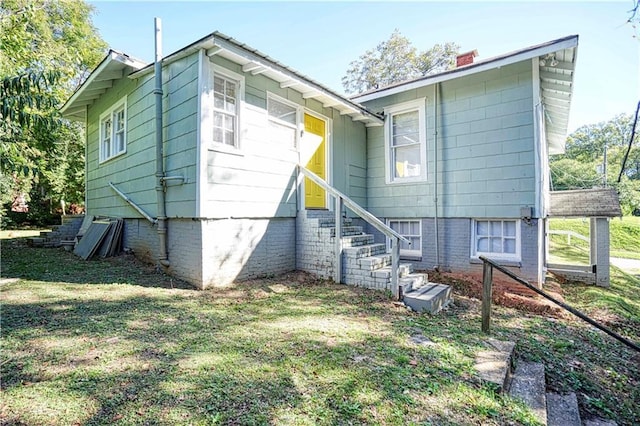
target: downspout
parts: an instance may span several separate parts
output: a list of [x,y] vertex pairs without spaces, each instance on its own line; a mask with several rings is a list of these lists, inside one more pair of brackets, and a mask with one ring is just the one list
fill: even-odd
[[160,264],[166,267],[171,266],[168,260],[167,247],[167,223],[164,188],[163,141],[162,99],[163,95],[162,86],[162,63],[161,40],[161,21],[158,17],[154,18],[155,30],[155,62],[154,66],[155,80],[155,87],[153,91],[155,98],[155,121],[156,155],[156,186],[155,186],[157,197],[157,229],[159,244],[159,253],[158,260]]
[[438,209],[438,91],[440,86],[439,83],[435,83],[434,86],[434,216],[435,238],[435,247],[436,261],[434,266],[434,270],[438,270],[440,266],[439,251],[439,232]]

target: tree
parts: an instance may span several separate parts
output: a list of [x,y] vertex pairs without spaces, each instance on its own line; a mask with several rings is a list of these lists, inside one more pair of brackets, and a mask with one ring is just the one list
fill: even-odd
[[351,62],[346,74],[342,79],[343,87],[347,93],[358,93],[438,72],[452,68],[460,47],[456,43],[448,42],[441,44],[437,44],[425,51],[419,52],[414,45],[396,29],[391,35],[389,39],[380,43],[375,49],[368,50],[356,60]]
[[[579,128],[567,137],[566,149],[565,154],[551,157],[550,165],[553,190],[586,189],[606,184],[615,188],[619,193],[623,214],[631,214],[640,210],[640,150],[636,143],[631,149],[621,180],[618,184],[617,180],[631,133],[632,123],[632,116],[627,114],[621,114],[609,120],[595,124],[586,125]],[[603,175],[603,169],[605,145],[607,149],[607,169],[606,181]]]
[[626,23],[630,24],[634,33],[633,37],[638,39],[638,26],[640,23],[640,0],[634,0],[632,9],[628,11],[629,17]]
[[81,1],[47,0],[3,0],[0,4],[0,113],[0,185],[3,189],[2,204],[17,194],[36,191],[52,201],[81,200],[76,189],[83,184],[84,152],[82,131],[79,127],[60,118],[56,110],[71,94],[100,60],[104,52],[105,44],[91,23],[92,7]]

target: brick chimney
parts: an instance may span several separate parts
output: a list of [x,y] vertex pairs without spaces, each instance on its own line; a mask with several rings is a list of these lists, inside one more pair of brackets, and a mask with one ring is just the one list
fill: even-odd
[[474,62],[474,58],[479,55],[478,54],[477,50],[474,49],[474,50],[464,53],[457,55],[456,62],[456,68],[472,64]]

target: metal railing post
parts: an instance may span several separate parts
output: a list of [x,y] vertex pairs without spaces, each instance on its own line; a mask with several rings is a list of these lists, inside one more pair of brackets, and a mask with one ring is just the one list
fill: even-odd
[[492,292],[492,273],[493,269],[492,265],[487,262],[483,262],[483,281],[482,304],[482,331],[486,333],[490,331],[491,314]]
[[393,295],[394,299],[399,299],[400,295],[399,294],[398,278],[398,273],[400,252],[400,248],[399,239],[395,236],[392,240],[392,264],[391,273],[392,271],[391,280],[391,288]]
[[342,233],[342,226],[343,224],[341,215],[343,203],[341,197],[335,197],[335,256],[334,279],[335,283],[341,283],[342,279],[342,245],[341,241]]

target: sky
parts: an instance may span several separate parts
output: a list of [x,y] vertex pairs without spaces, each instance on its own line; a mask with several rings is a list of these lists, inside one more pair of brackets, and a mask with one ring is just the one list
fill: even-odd
[[344,2],[340,1],[318,2],[265,1],[257,2],[187,1],[171,2],[157,1],[88,1],[95,8],[93,23],[109,47],[150,63],[154,56],[154,16],[162,20],[163,52],[165,56],[217,30],[268,55],[339,93],[343,93],[341,79],[345,74],[350,62],[388,38],[396,28],[420,50],[426,50],[435,44],[451,41],[459,44],[461,52],[477,49],[480,60],[570,35],[579,34],[579,44],[569,127],[569,133],[581,126],[608,120],[621,113],[633,114],[640,96],[640,32],[626,23],[633,0],[599,2],[581,1],[510,1],[490,2],[484,1],[458,2],[415,1],[409,2],[372,1]]

